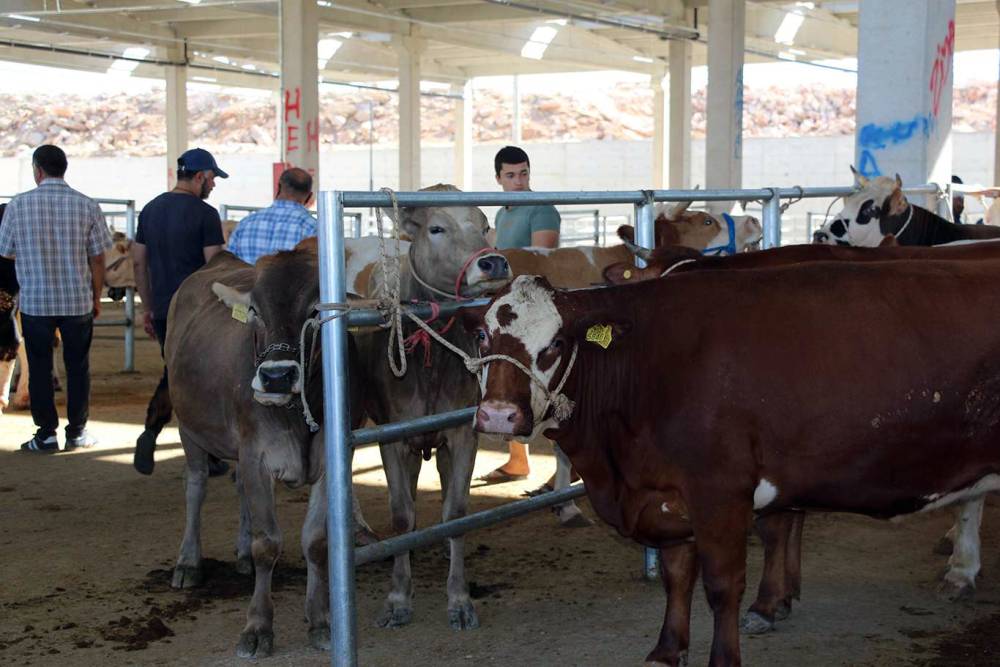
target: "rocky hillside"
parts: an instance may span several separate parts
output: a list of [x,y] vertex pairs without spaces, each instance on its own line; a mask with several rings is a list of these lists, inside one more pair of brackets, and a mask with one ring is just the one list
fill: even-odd
[[[0,156],[13,156],[46,142],[61,144],[72,156],[155,156],[165,154],[164,95],[160,92],[144,96],[0,95]],[[622,85],[613,88],[574,94],[525,95],[522,100],[522,133],[525,141],[646,140],[652,135],[652,95],[648,86]],[[749,137],[841,135],[854,133],[855,90],[814,87],[745,89],[744,133]],[[201,92],[189,94],[190,143],[226,153],[275,151],[276,122],[273,102],[265,97]],[[322,143],[367,145],[373,133],[375,143],[393,145],[397,140],[398,98],[392,93],[346,89],[321,96]],[[995,130],[996,85],[983,83],[954,91],[954,128],[961,133]],[[510,97],[491,90],[477,90],[474,102],[474,133],[476,142],[502,141],[511,136]],[[424,97],[422,104],[423,140],[428,143],[451,143],[454,101],[446,97]],[[695,92],[692,105],[692,132],[695,137],[705,136],[705,90]]]

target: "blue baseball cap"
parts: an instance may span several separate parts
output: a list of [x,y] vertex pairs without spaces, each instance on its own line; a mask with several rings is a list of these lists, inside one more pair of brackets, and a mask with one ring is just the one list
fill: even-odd
[[207,150],[199,148],[194,148],[183,153],[178,159],[177,163],[178,167],[178,171],[197,172],[211,170],[217,177],[228,178],[228,174],[219,168],[213,156]]

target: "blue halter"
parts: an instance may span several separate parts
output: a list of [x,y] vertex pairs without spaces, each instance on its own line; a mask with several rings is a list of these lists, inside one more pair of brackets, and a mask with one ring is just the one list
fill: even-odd
[[707,255],[711,254],[718,255],[725,253],[732,255],[737,254],[736,241],[735,222],[731,216],[727,213],[721,213],[727,225],[729,239],[727,245],[719,245],[706,248],[701,253]]

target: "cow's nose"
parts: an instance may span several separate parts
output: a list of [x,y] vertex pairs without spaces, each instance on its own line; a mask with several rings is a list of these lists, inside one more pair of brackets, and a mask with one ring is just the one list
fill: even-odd
[[824,244],[828,243],[829,237],[825,232],[820,231],[816,231],[813,235],[813,243],[818,244]]
[[475,430],[480,432],[504,434],[510,435],[525,434],[526,421],[524,412],[512,403],[490,400],[482,403],[476,413]]
[[509,265],[506,259],[500,255],[489,255],[477,259],[477,265],[482,272],[490,279],[500,279],[508,277],[510,273]]
[[298,367],[294,364],[273,364],[269,365],[262,365],[258,370],[258,376],[264,392],[268,393],[285,394],[292,393],[295,386],[298,380]]

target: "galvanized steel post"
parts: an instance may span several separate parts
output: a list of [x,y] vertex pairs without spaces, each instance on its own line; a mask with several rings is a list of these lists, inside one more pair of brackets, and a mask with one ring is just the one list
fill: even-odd
[[[335,667],[356,667],[357,661],[352,500],[350,422],[348,392],[348,366],[347,323],[344,316],[322,325],[324,412],[325,427],[324,440],[327,499],[327,536],[330,609],[331,664]],[[323,191],[321,195],[319,210],[320,298],[323,303],[346,303],[344,223],[343,199],[340,192]]]
[[[135,322],[135,287],[127,287],[124,304],[125,318],[125,349],[124,372],[134,372]],[[134,240],[136,231],[136,221],[135,200],[129,200],[126,206],[126,237],[130,240]]]
[[763,242],[762,246],[764,249],[780,247],[781,243],[781,215],[779,189],[775,188],[768,188],[772,194],[766,201],[763,208]]
[[[645,201],[635,205],[636,232],[635,237],[637,245],[650,249],[655,247],[655,205],[652,191],[644,191]],[[658,573],[658,550],[650,548],[644,548],[643,575],[646,580],[656,580]],[[635,263],[640,268],[645,268],[646,262],[636,256]]]

